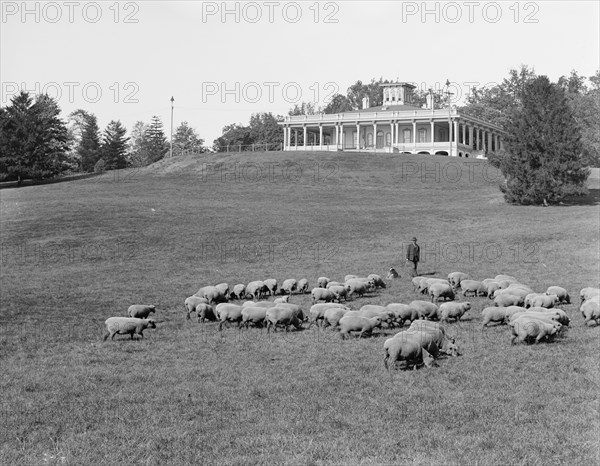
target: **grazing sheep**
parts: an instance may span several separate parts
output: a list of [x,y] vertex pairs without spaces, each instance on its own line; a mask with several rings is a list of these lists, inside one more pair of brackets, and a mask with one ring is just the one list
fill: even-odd
[[262,326],[266,317],[267,308],[261,307],[251,306],[247,306],[242,308],[241,312],[242,318],[242,324],[248,329],[250,322],[255,326]]
[[195,309],[197,314],[197,321],[203,323],[207,320],[214,321],[216,320],[215,310],[212,306],[206,303],[198,303]]
[[280,290],[281,294],[286,294],[291,295],[297,288],[297,281],[294,279],[286,279],[282,284]]
[[186,310],[186,319],[188,320],[190,319],[190,315],[192,312],[196,312],[196,306],[201,303],[205,303],[208,304],[208,300],[206,298],[202,298],[194,295],[187,298],[186,299],[184,303]]
[[328,288],[328,289],[334,286],[344,286],[344,283],[342,283],[335,281],[331,281],[327,284],[326,288]]
[[156,328],[155,320],[147,319],[143,319],[128,317],[110,317],[105,322],[108,333],[104,335],[104,342],[110,336],[112,340],[116,334],[123,334],[121,335],[129,334],[132,341],[134,338],[134,334],[139,334],[143,340],[143,331],[147,328]]
[[524,311],[514,313],[508,317],[509,322],[513,321],[522,316],[529,316],[544,319],[550,321],[555,321],[559,323],[564,326],[569,326],[570,320],[567,315],[563,310],[559,309],[549,309],[539,307],[541,308],[530,308]]
[[524,299],[524,303],[523,306],[527,308],[530,307],[531,307],[533,299],[539,296],[545,296],[545,294],[543,293],[539,293],[534,292],[527,294]]
[[216,285],[215,286],[215,287],[224,297],[229,296],[229,285],[226,283],[221,283]]
[[349,311],[350,309],[345,306],[341,304],[335,303],[317,303],[312,306],[309,311],[309,324],[308,328],[310,328],[315,321],[319,326],[319,320],[323,320],[325,312],[329,309],[334,308],[339,309],[343,309]]
[[309,283],[307,279],[303,278],[298,281],[297,285],[297,289],[298,293],[302,293],[302,294],[310,292],[309,291]]
[[226,296],[215,286],[207,286],[201,288],[194,296],[202,297],[208,300],[209,304],[215,303],[219,303],[225,301],[226,301]]
[[379,275],[375,274],[371,274],[366,277],[370,280],[372,280],[375,286],[375,288],[386,288],[386,284],[383,279]]
[[551,324],[541,319],[528,316],[524,316],[509,323],[512,333],[511,344],[526,342],[534,337],[536,345],[544,338],[556,335],[562,325],[557,322]]
[[413,277],[411,281],[413,285],[413,291],[415,291],[420,290],[421,286],[421,282],[427,280],[427,277],[415,276],[417,277]]
[[580,290],[580,302],[583,303],[583,302],[592,298],[595,296],[599,296],[600,294],[600,289],[598,288],[587,287]]
[[317,301],[321,301],[330,302],[336,301],[339,303],[341,300],[339,295],[333,291],[329,289],[323,288],[313,288],[312,292],[311,290],[312,301],[314,305]]
[[459,321],[463,315],[471,309],[471,303],[467,302],[459,303],[453,303],[450,302],[446,303],[442,303],[439,308],[439,311],[441,316],[440,321],[445,322],[450,319],[454,319],[457,321]]
[[129,317],[144,319],[147,319],[150,314],[156,311],[154,305],[131,305],[128,309],[127,313]]
[[359,332],[358,338],[363,337],[363,334],[370,334],[375,327],[380,327],[382,321],[380,316],[376,316],[371,318],[344,315],[339,322],[340,332],[342,339],[349,337],[349,333],[353,331]]
[[600,294],[590,298],[583,302],[580,307],[580,311],[585,320],[585,324],[588,326],[595,326],[600,324]]
[[552,308],[559,303],[559,298],[555,295],[543,295],[534,297],[531,301],[531,307],[537,307]]
[[419,290],[422,294],[428,294],[429,288],[431,286],[434,284],[439,284],[437,283],[445,284],[449,286],[450,286],[450,284],[447,279],[433,278],[426,278],[425,280],[421,280]]
[[266,294],[269,290],[263,281],[251,281],[246,287],[246,296],[250,296],[254,299],[262,299]]
[[466,280],[470,278],[468,274],[461,272],[451,272],[448,276],[448,281],[453,288],[460,288],[460,284],[462,280]]
[[349,280],[345,283],[345,287],[347,291],[347,296],[350,297],[356,294],[361,297],[366,293],[374,291],[374,286],[370,282],[366,282],[360,278],[357,278]]
[[289,301],[289,295],[286,295],[275,299],[273,302],[276,303],[288,303]]
[[288,328],[291,324],[297,329],[302,328],[302,320],[298,318],[296,313],[291,309],[287,308],[275,307],[266,310],[266,315],[265,320],[267,324],[267,332],[270,332],[272,326],[274,333],[278,324],[284,326],[286,332],[288,332]]
[[356,316],[370,318],[378,316],[381,318],[382,323],[387,323],[389,327],[395,321],[395,317],[392,311],[382,306],[372,305],[367,305],[357,311],[350,311],[345,315],[352,316]]
[[387,281],[388,280],[397,279],[401,278],[400,274],[393,268],[390,268],[386,276]]
[[[527,308],[520,306],[509,306],[505,308],[505,314],[507,319],[510,319],[511,316],[517,313],[527,312]],[[493,308],[491,309],[495,309],[497,308]]]
[[515,283],[519,282],[518,281],[515,277],[508,275],[504,275],[500,274],[495,277],[494,280],[499,281],[505,281],[503,280],[509,281]]
[[487,294],[489,298],[489,299],[493,299],[494,295],[495,292],[501,289],[498,281],[493,280],[486,283],[482,282],[486,288]]
[[486,307],[481,311],[482,317],[482,327],[485,327],[491,322],[502,324],[506,323],[508,321],[508,317],[506,311],[507,308],[503,307]]
[[340,298],[344,298],[345,301],[347,301],[347,289],[342,285],[335,285],[333,286],[328,286],[328,288],[327,289],[337,294]]
[[267,279],[263,281],[266,287],[269,294],[269,295],[274,296],[277,290],[278,285],[276,279]]
[[502,307],[515,306],[519,306],[523,305],[524,301],[523,297],[510,294],[501,294],[494,299],[495,306]]
[[434,283],[429,286],[428,293],[431,298],[431,302],[437,301],[441,298],[445,301],[446,299],[453,300],[455,299],[455,294],[453,289],[451,285],[446,283]]
[[434,359],[438,354],[438,349],[431,336],[418,331],[405,330],[398,333],[384,342],[384,367],[389,371],[399,362],[403,363],[402,369],[408,369],[412,364],[414,368],[423,363],[428,368],[434,366]]
[[349,311],[347,309],[339,308],[329,308],[324,311],[323,319],[322,328],[326,328],[328,325],[334,327],[338,327],[340,319]]
[[563,303],[570,304],[570,297],[566,289],[563,288],[558,286],[550,286],[546,291],[546,295],[556,295],[558,298],[560,303]]
[[533,292],[533,290],[529,287],[525,285],[517,283],[512,283],[507,287],[502,289],[503,292],[508,292],[515,295],[524,297]]
[[425,320],[416,320],[409,326],[409,331],[418,331],[424,334],[430,335],[438,348],[445,353],[452,356],[458,356],[459,354],[458,349],[455,343],[455,339],[447,336],[443,327],[438,323],[432,322]]
[[325,277],[319,277],[317,281],[317,287],[320,288],[325,288],[327,287],[327,283],[331,280],[329,278]]
[[223,325],[227,322],[237,322],[239,328],[241,324],[242,318],[242,306],[228,303],[222,303],[216,306],[216,314],[219,319],[219,331],[221,331]]
[[347,275],[344,277],[344,281],[346,282],[353,279],[360,278],[356,275]]
[[230,294],[230,298],[234,300],[234,298],[239,300],[243,299],[246,295],[246,288],[245,284],[238,284],[233,287],[233,291]]
[[467,295],[480,296],[487,296],[487,288],[481,281],[471,280],[461,280],[461,288],[463,292],[463,297],[466,297]]
[[391,303],[386,306],[386,308],[394,313],[395,319],[398,325],[402,327],[407,320],[411,322],[418,318],[418,313],[416,309],[410,307],[410,305],[399,303]]
[[419,317],[419,319],[425,319],[438,320],[439,316],[439,310],[438,306],[430,302],[419,300],[414,300],[409,305],[411,308],[416,310]]

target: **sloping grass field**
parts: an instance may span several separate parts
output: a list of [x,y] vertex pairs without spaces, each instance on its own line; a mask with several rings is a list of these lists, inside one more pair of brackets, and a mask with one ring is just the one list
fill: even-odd
[[[599,285],[599,182],[597,169],[591,176],[589,197],[550,208],[505,205],[498,187],[500,175],[484,161],[443,157],[329,153],[266,153],[211,155],[166,160],[144,169],[109,173],[91,179],[1,191],[0,350],[0,464],[307,464],[494,465],[599,464],[599,328],[585,327],[578,308],[580,288]],[[461,357],[440,359],[438,368],[387,372],[383,366],[383,341],[397,329],[377,329],[372,337],[342,341],[337,332],[315,328],[268,334],[260,328],[239,331],[233,326],[219,332],[216,324],[185,320],[183,301],[202,286],[226,282],[232,285],[268,278],[307,278],[312,288],[321,275],[341,282],[346,274],[385,274],[392,265],[402,276],[377,293],[348,302],[350,307],[423,299],[413,290],[402,252],[412,236],[417,236],[423,253],[419,273],[445,278],[452,271],[464,271],[477,280],[509,273],[542,293],[550,284],[568,288],[573,304],[564,306],[572,325],[551,343],[512,346],[507,326],[481,328],[481,309],[492,304],[487,298],[467,298],[474,306],[462,322],[447,324],[447,332],[458,340]],[[105,318],[123,315],[133,303],[156,304],[157,330],[147,329],[143,341],[130,341],[125,335],[103,343]],[[310,309],[310,295],[293,295],[291,301]]]

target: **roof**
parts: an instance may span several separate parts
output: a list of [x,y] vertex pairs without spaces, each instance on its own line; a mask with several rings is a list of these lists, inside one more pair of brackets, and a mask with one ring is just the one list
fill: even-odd
[[382,106],[371,107],[363,109],[347,111],[348,112],[339,112],[342,113],[351,113],[370,112],[393,111],[406,111],[421,110],[425,110],[422,108],[417,106],[411,105],[407,105],[398,104],[394,105]]

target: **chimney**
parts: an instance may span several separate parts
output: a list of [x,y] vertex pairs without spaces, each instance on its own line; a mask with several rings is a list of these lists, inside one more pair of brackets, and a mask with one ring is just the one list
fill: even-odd
[[370,107],[369,98],[368,96],[364,97],[363,96],[362,103],[362,108],[365,109]]

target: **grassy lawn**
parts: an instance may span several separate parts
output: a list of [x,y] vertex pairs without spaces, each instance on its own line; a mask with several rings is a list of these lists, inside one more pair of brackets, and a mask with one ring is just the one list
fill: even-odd
[[[496,465],[595,464],[599,463],[599,328],[585,327],[577,305],[580,288],[599,285],[599,177],[596,169],[590,179],[591,196],[568,205],[544,208],[505,205],[498,189],[499,174],[484,161],[425,156],[271,152],[218,155],[164,161],[140,170],[106,174],[97,178],[1,191],[0,391],[1,395],[0,464],[463,464]],[[403,259],[403,249],[412,236],[418,236],[424,258],[419,272],[442,277],[453,271],[465,271],[477,280],[510,273],[539,292],[554,284],[568,288],[574,304],[563,306],[571,318],[571,327],[551,344],[511,346],[507,326],[481,328],[480,310],[492,303],[486,298],[470,298],[473,308],[462,322],[448,325],[448,333],[456,337],[463,356],[439,360],[439,368],[387,373],[383,366],[383,341],[397,330],[381,329],[370,338],[341,340],[336,332],[314,328],[271,335],[260,329],[217,331],[217,324],[185,320],[183,301],[204,285],[228,282],[230,286],[264,278],[307,278],[312,288],[321,275],[341,282],[346,274],[384,274],[393,265],[403,276],[375,294],[349,302],[350,307],[416,300]],[[121,315],[134,303],[157,304],[157,330],[146,330],[143,341],[130,342],[126,336],[102,343],[105,318]],[[291,301],[310,308],[310,295],[294,295]]]

